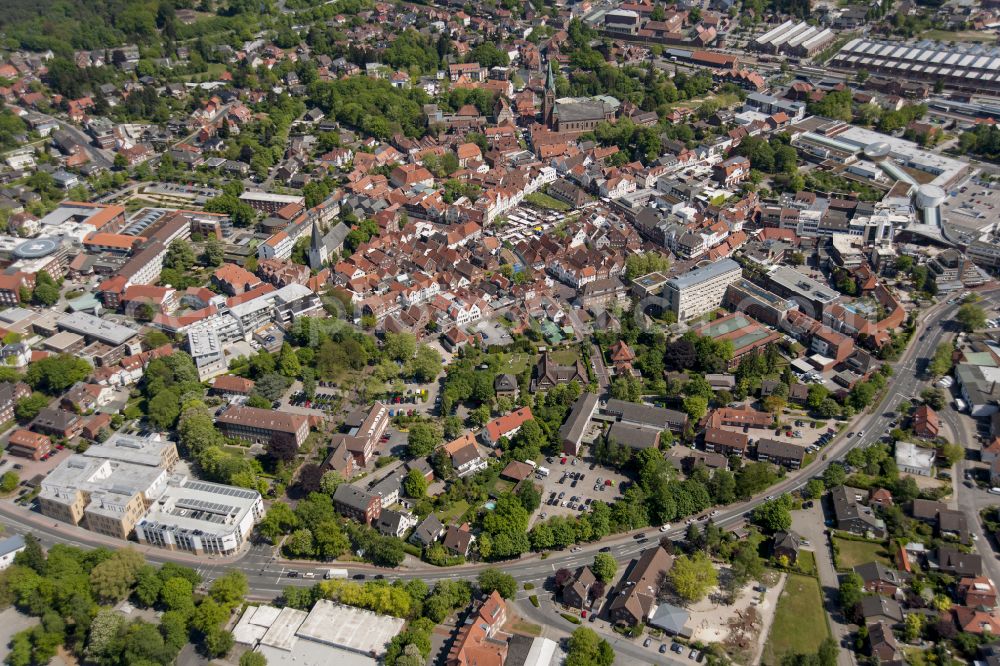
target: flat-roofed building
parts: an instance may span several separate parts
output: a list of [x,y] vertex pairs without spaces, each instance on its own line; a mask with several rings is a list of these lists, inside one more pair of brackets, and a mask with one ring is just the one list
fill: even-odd
[[92,445],[82,454],[88,457],[109,459],[152,467],[162,467],[167,470],[172,470],[179,460],[179,455],[175,442],[163,439],[159,436],[147,437],[140,437],[120,433],[116,433],[102,443]]
[[799,271],[787,266],[777,266],[767,276],[768,288],[779,296],[791,299],[798,303],[804,313],[820,321],[825,310],[838,300],[839,295],[834,289],[811,278]]
[[59,317],[57,324],[59,329],[83,336],[87,342],[99,341],[114,347],[125,344],[133,340],[138,334],[138,330],[83,312],[75,312]]
[[127,539],[152,502],[161,494],[167,483],[167,473],[165,469],[79,455],[70,455],[54,468],[43,480],[38,498],[41,513],[48,517],[81,526],[98,533],[121,539]]
[[663,291],[663,296],[666,300],[670,311],[674,313],[680,322],[705,314],[721,306],[729,285],[742,277],[742,270],[739,264],[728,258],[707,265],[668,280]]
[[660,430],[669,430],[676,433],[684,432],[689,419],[685,413],[673,410],[615,399],[610,399],[600,408],[603,414],[614,417],[619,421],[623,423],[642,426]]
[[771,326],[778,326],[790,310],[798,310],[798,304],[793,300],[779,296],[741,277],[729,285],[726,294],[723,304],[737,311],[744,312],[755,319]]
[[238,406],[230,407],[217,417],[216,422],[225,435],[265,445],[273,441],[289,441],[299,448],[309,435],[309,422],[306,416],[281,412],[277,410]]
[[237,553],[247,542],[256,524],[265,515],[261,493],[243,488],[193,480],[185,478],[178,484],[169,484],[134,528],[139,542],[171,550],[180,550],[198,554],[230,555]]

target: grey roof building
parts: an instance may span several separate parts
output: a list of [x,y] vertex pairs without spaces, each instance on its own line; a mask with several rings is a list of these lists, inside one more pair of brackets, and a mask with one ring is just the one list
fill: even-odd
[[578,455],[584,434],[590,421],[593,416],[598,404],[598,395],[584,391],[576,400],[565,423],[561,427],[559,432],[563,452],[572,455]]

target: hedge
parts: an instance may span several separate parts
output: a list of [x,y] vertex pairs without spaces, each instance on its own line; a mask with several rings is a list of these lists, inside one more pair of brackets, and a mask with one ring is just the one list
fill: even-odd
[[582,623],[581,619],[573,615],[566,613],[561,613],[561,617],[574,624],[579,625]]
[[538,608],[540,605],[537,595],[531,595],[529,598],[530,603],[535,607]]

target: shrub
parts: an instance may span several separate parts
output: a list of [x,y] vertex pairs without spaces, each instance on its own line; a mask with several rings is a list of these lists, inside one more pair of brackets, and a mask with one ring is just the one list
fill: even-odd
[[540,605],[537,595],[531,595],[529,598],[530,603],[535,607],[538,608]]
[[573,615],[566,613],[560,613],[561,617],[574,624],[579,625],[582,623],[581,619]]
[[523,589],[527,591],[533,590],[536,586],[532,583],[528,582],[523,585]]

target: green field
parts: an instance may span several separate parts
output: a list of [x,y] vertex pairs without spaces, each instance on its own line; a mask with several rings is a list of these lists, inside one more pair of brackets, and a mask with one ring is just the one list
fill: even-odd
[[885,549],[883,544],[879,542],[856,541],[834,537],[834,541],[838,548],[837,564],[839,570],[844,571],[852,569],[856,566],[870,562],[877,561],[887,565],[891,565],[889,554]]
[[535,363],[536,359],[534,355],[527,354],[523,352],[514,352],[505,354],[505,360],[501,368],[502,372],[518,375]]
[[524,201],[540,208],[545,209],[559,211],[566,211],[570,210],[571,206],[564,202],[556,199],[542,192],[534,192],[524,197]]
[[468,510],[469,506],[468,502],[464,500],[456,501],[447,511],[436,512],[436,514],[443,524],[447,525],[459,518]]
[[550,353],[550,357],[553,362],[563,365],[573,365],[579,358],[578,352],[574,347],[569,349],[563,349],[554,351]]
[[789,574],[779,599],[774,619],[762,657],[762,663],[771,666],[780,664],[784,656],[797,653],[813,654],[817,651],[821,642],[831,635],[822,601],[821,590],[817,579],[797,574]]

